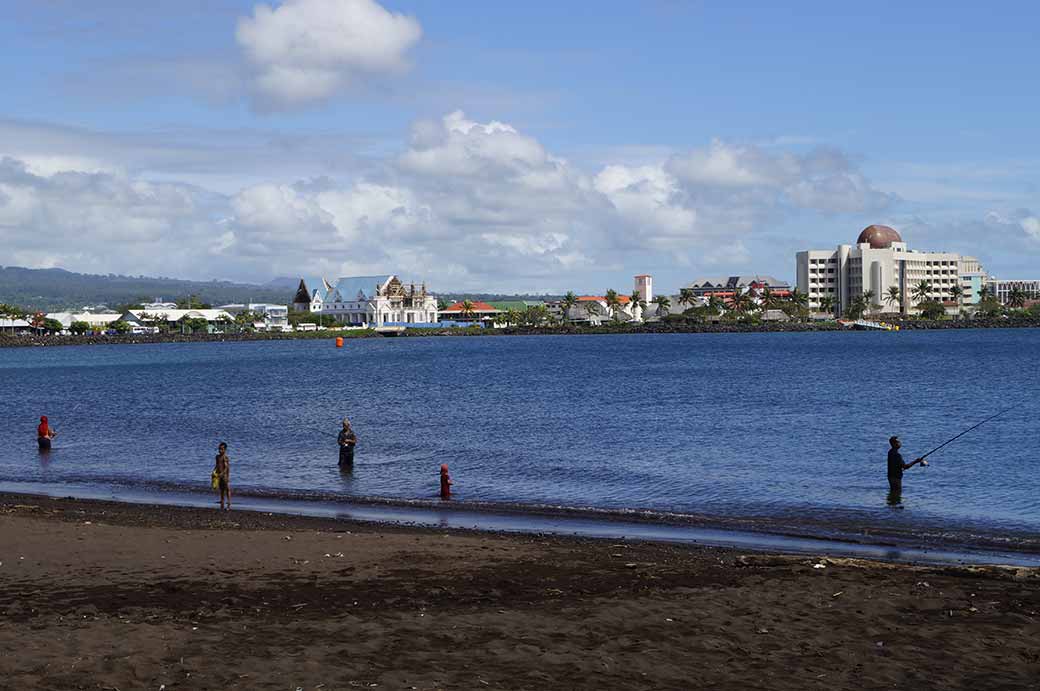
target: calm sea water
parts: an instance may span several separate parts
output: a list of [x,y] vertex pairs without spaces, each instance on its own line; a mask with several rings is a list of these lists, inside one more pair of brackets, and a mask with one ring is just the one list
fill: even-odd
[[[650,511],[680,521],[685,514],[838,530],[1019,540],[1040,545],[1040,411],[1034,397],[1040,386],[1040,330],[968,330],[943,332],[659,335],[374,339],[351,341],[340,351],[329,341],[0,349],[0,481],[205,489],[218,440],[229,442],[234,486],[241,491],[277,494],[422,500],[436,497],[438,464],[449,463],[458,501]],[[908,472],[899,510],[886,504],[885,454],[889,435],[900,434],[908,460],[983,418],[1020,400],[1024,404],[934,456],[931,468]],[[360,439],[354,472],[343,475],[336,466],[335,435],[342,417],[349,414]],[[38,415],[47,413],[60,434],[51,453],[41,457],[34,445]]]

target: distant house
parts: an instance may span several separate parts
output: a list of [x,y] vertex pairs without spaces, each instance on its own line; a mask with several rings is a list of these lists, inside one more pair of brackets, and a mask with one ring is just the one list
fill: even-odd
[[417,324],[436,323],[438,319],[437,301],[424,284],[404,283],[395,275],[342,277],[333,282],[323,278],[302,278],[293,300],[294,310],[328,315],[337,322],[358,325],[383,326],[389,324]]
[[85,322],[93,330],[105,330],[109,328],[113,322],[119,321],[122,316],[120,313],[108,312],[103,313],[87,312],[74,313],[72,312],[47,313],[46,317],[55,320],[62,324],[63,330],[68,331],[73,323],[78,322]]
[[268,303],[243,303],[241,304],[231,304],[219,306],[218,309],[223,310],[234,316],[249,312],[258,316],[260,320],[252,324],[257,330],[272,331],[290,331],[288,316],[288,306]]

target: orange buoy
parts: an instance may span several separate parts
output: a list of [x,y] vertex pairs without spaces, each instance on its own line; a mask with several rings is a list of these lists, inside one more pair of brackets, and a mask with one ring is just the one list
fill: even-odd
[[344,338],[340,336],[341,337],[336,337],[335,343],[337,348],[342,348],[344,344]]

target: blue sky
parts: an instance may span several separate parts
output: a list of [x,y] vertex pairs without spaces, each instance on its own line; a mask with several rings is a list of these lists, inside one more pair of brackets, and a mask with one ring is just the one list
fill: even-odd
[[1034,4],[832,3],[572,2],[493,3],[353,0],[292,0],[258,3],[216,2],[14,2],[0,31],[5,87],[0,123],[0,234],[10,249],[0,264],[261,281],[282,274],[392,271],[429,280],[436,288],[514,291],[627,289],[634,273],[654,273],[659,288],[671,291],[699,275],[761,272],[793,279],[794,251],[851,242],[861,227],[877,221],[895,226],[914,248],[975,253],[992,274],[1029,278],[1040,272],[1040,145],[1036,141],[1035,37],[1040,12]]

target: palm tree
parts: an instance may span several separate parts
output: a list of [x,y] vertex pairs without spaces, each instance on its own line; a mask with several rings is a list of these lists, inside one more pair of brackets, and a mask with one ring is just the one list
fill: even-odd
[[1024,307],[1027,299],[1027,295],[1021,288],[1016,286],[1009,292],[1007,300],[1007,305],[1013,308],[1020,309]]
[[618,294],[614,289],[608,289],[605,294],[605,300],[609,316],[613,319],[617,317],[617,311],[620,306],[620,302]]
[[825,295],[820,298],[819,303],[821,312],[826,313],[833,315],[834,303],[834,297],[827,295]]
[[594,299],[590,299],[583,302],[583,307],[586,313],[588,319],[590,323],[594,314],[598,313],[599,309],[599,305],[598,301]]
[[472,318],[474,315],[474,303],[468,299],[461,302],[461,310],[460,315],[464,318]]
[[652,301],[657,306],[656,312],[658,316],[662,316],[662,314],[666,314],[670,308],[671,304],[670,298],[664,295],[655,295]]
[[901,303],[902,295],[900,289],[896,286],[890,286],[884,299],[889,305],[897,305]]
[[913,286],[912,296],[916,302],[920,303],[929,300],[932,287],[930,283],[926,280],[922,280]]
[[764,310],[770,310],[777,307],[778,301],[775,295],[769,286],[765,285],[759,295],[761,308]]
[[979,289],[979,301],[981,302],[986,301],[990,297],[992,292],[988,286],[984,285]]
[[790,294],[789,301],[799,307],[805,307],[808,303],[808,296],[797,288],[794,288]]
[[949,288],[950,297],[957,302],[958,308],[962,307],[962,299],[964,295],[964,290],[962,286],[956,283]]
[[681,288],[677,299],[678,305],[688,307],[693,305],[696,300],[696,296],[694,290],[690,288]]
[[709,312],[713,316],[717,316],[724,311],[726,307],[724,302],[714,294],[709,296],[706,306]]
[[576,295],[571,291],[568,291],[560,302],[563,309],[563,320],[567,321],[569,318],[570,311],[579,303]]
[[863,301],[865,306],[873,307],[873,302],[875,295],[875,291],[869,289],[864,291],[862,295]]
[[644,314],[647,306],[639,290],[634,290],[629,297],[632,308],[632,316],[634,320],[636,317],[636,310],[637,306]]
[[737,290],[731,299],[731,304],[734,311],[741,313],[748,311],[753,303],[749,294]]

